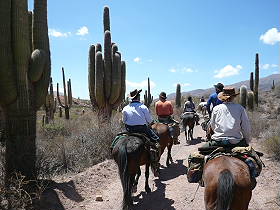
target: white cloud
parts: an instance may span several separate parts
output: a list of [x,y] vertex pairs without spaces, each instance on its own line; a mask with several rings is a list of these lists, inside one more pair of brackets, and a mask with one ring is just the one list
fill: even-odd
[[226,65],[225,67],[219,70],[215,70],[214,73],[217,73],[213,76],[216,78],[221,78],[228,77],[236,75],[238,75],[240,71],[242,68],[242,66],[240,65],[236,65],[238,66],[234,67],[231,65]]
[[278,67],[278,65],[276,64],[264,64],[260,66],[260,68],[265,70]]
[[140,57],[137,57],[133,59],[134,62],[139,63],[140,63],[141,59]]
[[77,30],[76,35],[81,36],[83,36],[89,33],[89,31],[87,27],[85,26],[81,27],[81,28]]
[[178,72],[184,74],[185,73],[189,73],[198,72],[198,70],[193,70],[192,68],[185,67],[181,68],[172,68],[168,70],[173,73]]
[[274,45],[275,43],[280,42],[280,32],[278,32],[277,28],[272,28],[270,29],[266,32],[260,36],[260,40],[261,40],[266,44]]
[[[134,89],[132,88],[143,89],[147,89],[148,87],[148,81],[146,80],[144,80],[140,82],[133,82],[126,80],[126,84],[129,88]],[[156,86],[155,82],[154,82],[150,80],[150,85],[151,89],[155,87]]]
[[57,37],[67,37],[71,35],[71,32],[65,32],[65,33],[58,31],[54,29],[49,29],[48,33],[49,33],[50,36]]

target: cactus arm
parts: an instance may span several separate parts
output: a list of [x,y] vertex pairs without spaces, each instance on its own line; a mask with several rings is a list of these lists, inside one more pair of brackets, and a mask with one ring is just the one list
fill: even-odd
[[100,43],[97,43],[95,47],[95,53],[100,52],[102,52],[102,47]]
[[126,84],[126,80],[125,82],[126,74],[126,65],[125,61],[121,61],[121,89],[119,94],[119,98],[118,99],[113,106],[115,108],[117,108],[124,100],[125,102],[125,98]]
[[109,101],[110,104],[114,104],[117,100],[119,96],[121,88],[121,65],[120,54],[116,52],[113,58],[112,75],[112,87],[114,87],[111,92],[110,98]]
[[112,52],[111,56],[112,58],[114,54],[118,51],[118,47],[117,44],[113,43],[115,44],[112,44]]
[[44,51],[45,50],[39,50],[37,49],[32,52],[31,57],[29,73],[29,80],[30,78],[31,82],[35,82],[39,80],[41,77],[45,68],[46,60],[47,57]]
[[72,105],[72,94],[71,83],[71,79],[69,79],[68,83],[67,81],[67,85],[68,99],[68,105],[70,109]]
[[10,17],[11,9],[11,0],[6,0],[4,1],[0,1],[0,47],[0,84],[0,104],[3,105],[8,105],[15,101],[17,97],[17,93],[16,82],[14,75],[13,61],[11,43],[11,15]]
[[247,100],[247,87],[244,85],[243,84],[240,88],[240,104],[245,108],[246,108]]
[[105,93],[106,99],[108,99],[110,98],[111,90],[111,86],[112,80],[111,82],[112,74],[112,67],[111,44],[111,35],[110,31],[105,31],[104,38],[104,77]]
[[259,56],[257,52],[255,60],[255,81],[254,94],[255,102],[258,107],[258,96],[259,80]]
[[28,16],[29,32],[29,40],[30,52],[33,52],[34,51],[33,44],[33,39],[32,41],[33,37],[33,32],[32,28],[33,22],[33,15],[32,11],[30,11],[28,12]]
[[64,97],[64,103],[66,107],[68,104],[67,91],[66,87],[66,83],[64,71],[64,69],[62,66],[62,73],[63,79],[63,83]]
[[59,94],[59,83],[57,83],[57,98],[58,102],[61,107],[65,108],[66,107],[62,104]]
[[103,19],[104,33],[106,30],[110,31],[110,22],[109,11],[109,7],[105,6],[104,8],[103,15]]
[[96,106],[95,91],[95,46],[93,45],[91,45],[89,51],[88,68],[88,84],[90,99],[93,107]]
[[33,48],[36,49],[43,49],[46,54],[46,61],[43,73],[42,74],[40,80],[38,80],[35,84],[34,82],[35,102],[36,108],[39,108],[44,102],[46,94],[47,96],[48,90],[49,81],[51,70],[50,52],[49,41],[48,33],[47,12],[47,0],[42,0],[38,1],[34,1],[33,27]]
[[95,95],[97,104],[99,108],[101,108],[105,107],[105,102],[104,85],[104,80],[103,82],[104,74],[104,66],[102,56],[102,54],[99,50],[96,54],[95,63]]

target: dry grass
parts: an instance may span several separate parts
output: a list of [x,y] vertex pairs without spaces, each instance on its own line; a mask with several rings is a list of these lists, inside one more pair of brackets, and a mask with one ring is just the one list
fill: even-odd
[[263,143],[266,149],[268,154],[271,154],[276,160],[280,161],[280,127],[279,122],[277,122],[268,129],[263,133],[264,139]]

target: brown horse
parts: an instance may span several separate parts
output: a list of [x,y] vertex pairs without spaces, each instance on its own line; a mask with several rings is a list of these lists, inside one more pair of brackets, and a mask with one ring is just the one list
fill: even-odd
[[193,131],[195,124],[195,120],[194,113],[190,112],[191,113],[185,113],[183,116],[182,125],[183,123],[183,128],[185,132],[186,142],[189,143],[190,143],[191,140],[193,140]]
[[[123,191],[123,209],[126,210],[133,204],[132,196],[132,192],[137,190],[138,181],[141,175],[141,171],[140,166],[145,165],[145,190],[147,193],[151,192],[148,182],[149,176],[149,168],[151,165],[150,154],[148,150],[145,145],[144,140],[136,136],[124,136],[117,142],[112,151],[112,154],[116,163],[117,163],[119,171],[119,175],[121,180]],[[172,163],[171,150],[173,144],[173,140],[169,137],[169,133],[168,126],[164,124],[160,123],[156,123],[151,127],[159,133],[161,149],[160,154],[161,155],[166,147],[168,148],[168,155],[166,163],[168,166],[170,160]],[[158,167],[153,166],[151,167],[156,177],[159,173]]]
[[207,162],[204,168],[203,176],[203,180],[205,185],[205,193],[204,198],[205,202],[206,210],[247,210],[251,198],[252,192],[252,186],[249,169],[246,163],[236,158],[227,156],[221,156]]

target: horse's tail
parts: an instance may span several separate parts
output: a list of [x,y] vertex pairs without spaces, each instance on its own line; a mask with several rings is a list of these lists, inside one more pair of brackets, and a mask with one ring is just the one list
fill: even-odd
[[122,144],[119,149],[118,154],[118,159],[119,175],[120,177],[123,190],[123,207],[126,207],[130,205],[131,197],[131,193],[130,176],[128,170],[128,162],[127,155],[126,144]]
[[216,210],[228,210],[230,207],[233,197],[233,193],[235,184],[234,179],[232,173],[228,170],[226,169],[221,172],[219,177],[218,180],[217,199],[217,205]]

